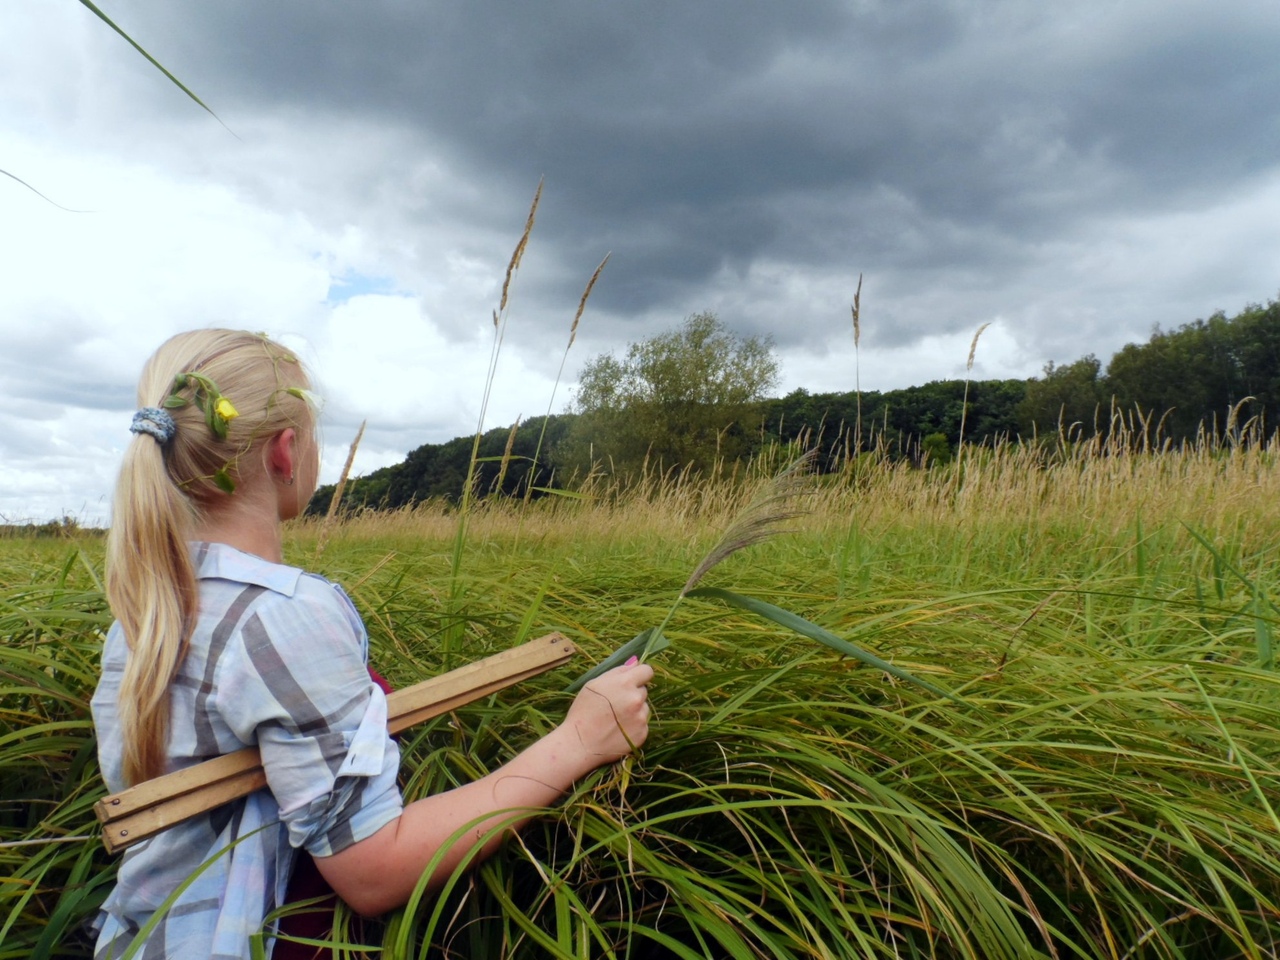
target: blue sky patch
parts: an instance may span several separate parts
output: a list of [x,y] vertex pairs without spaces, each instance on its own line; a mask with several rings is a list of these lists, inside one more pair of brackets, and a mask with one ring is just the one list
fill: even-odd
[[394,280],[388,277],[368,276],[356,272],[339,277],[333,277],[325,299],[328,304],[336,306],[347,302],[357,296],[372,294],[393,294],[397,292]]

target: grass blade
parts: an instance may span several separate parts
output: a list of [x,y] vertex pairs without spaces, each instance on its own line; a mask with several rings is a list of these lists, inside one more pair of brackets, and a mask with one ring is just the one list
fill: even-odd
[[157,60],[134,40],[97,6],[89,0],[79,0],[84,6],[116,32],[140,54],[161,72],[193,101],[221,123],[220,119],[200,98]]
[[566,688],[567,692],[576,692],[592,680],[612,668],[621,665],[632,656],[640,656],[642,652],[654,653],[662,650],[669,646],[669,640],[655,628],[649,628],[642,631],[608,657],[583,674]]
[[936,695],[960,702],[958,697],[936,685],[917,677],[909,671],[891,664],[858,646],[791,612],[755,598],[744,596],[722,588],[705,587],[691,590],[686,596],[718,599],[730,605],[755,614],[848,656],[852,657],[871,667],[886,672],[898,679],[912,683]]

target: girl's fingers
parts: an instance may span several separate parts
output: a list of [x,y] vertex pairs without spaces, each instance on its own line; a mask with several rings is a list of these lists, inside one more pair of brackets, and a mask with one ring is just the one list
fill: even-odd
[[624,664],[621,669],[625,670],[627,679],[632,681],[642,686],[647,686],[654,676],[654,670],[649,664],[638,664],[632,665]]

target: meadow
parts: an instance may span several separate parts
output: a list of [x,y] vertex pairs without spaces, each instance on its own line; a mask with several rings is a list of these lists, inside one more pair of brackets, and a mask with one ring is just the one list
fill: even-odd
[[[1182,451],[1094,449],[1064,443],[966,451],[962,463],[926,470],[864,454],[839,473],[818,478],[786,532],[727,557],[701,582],[772,602],[952,694],[945,698],[712,598],[685,598],[665,628],[671,645],[654,656],[652,735],[637,757],[592,775],[491,860],[377,923],[344,917],[333,955],[401,957],[834,958],[1256,958],[1280,956],[1280,677],[1274,665],[1280,477],[1268,444],[1206,443]],[[409,799],[474,777],[499,764],[562,717],[575,675],[666,615],[688,575],[766,479],[720,484],[675,476],[528,504],[476,501],[459,542],[459,512],[442,505],[299,523],[288,530],[287,559],[343,582],[367,621],[375,666],[402,686],[555,629],[572,637],[580,651],[574,663],[402,734],[403,787]],[[105,612],[100,539],[0,541],[0,958],[89,955],[76,930],[106,894],[114,863],[98,842],[91,805],[101,792],[87,710]]]

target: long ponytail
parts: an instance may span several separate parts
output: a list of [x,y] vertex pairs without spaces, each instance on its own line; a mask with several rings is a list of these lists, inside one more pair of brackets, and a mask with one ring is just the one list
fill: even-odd
[[[182,405],[167,409],[176,424],[172,437],[163,440],[145,433],[134,436],[125,453],[115,491],[106,562],[107,600],[130,648],[121,683],[118,706],[123,742],[123,776],[130,785],[163,774],[170,721],[170,685],[185,657],[199,605],[197,582],[188,544],[197,520],[207,511],[218,509],[254,458],[245,456],[257,445],[287,427],[315,429],[305,399],[308,380],[295,355],[261,335],[229,330],[203,330],[179,335],[166,342],[147,363],[138,386],[139,407],[162,407],[171,396]],[[219,419],[217,431],[208,408],[215,400],[202,385],[213,384],[234,406],[234,419]]]

